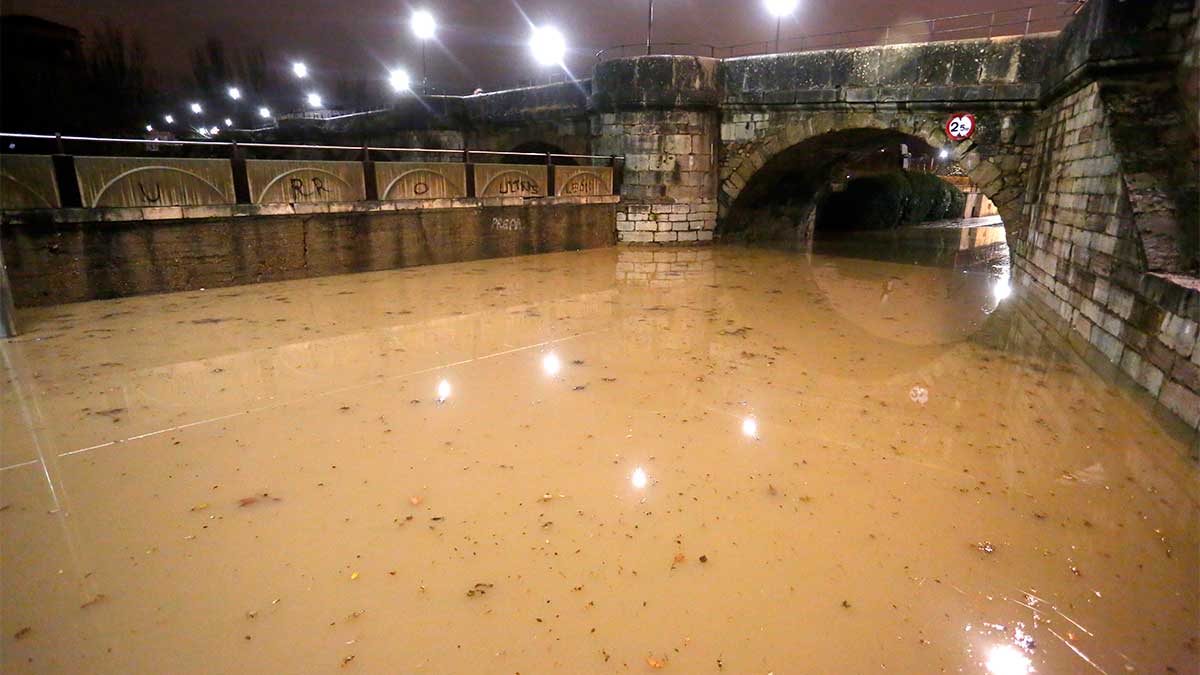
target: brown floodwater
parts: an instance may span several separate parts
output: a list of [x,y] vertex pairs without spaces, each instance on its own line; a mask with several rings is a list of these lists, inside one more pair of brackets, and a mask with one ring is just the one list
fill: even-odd
[[0,607],[4,673],[873,673],[1200,673],[1200,477],[1187,455],[1191,440],[1124,389],[1105,382],[1033,320],[1001,261],[963,261],[954,245],[934,256],[855,255],[842,244],[835,254],[752,248],[594,250],[38,308],[19,311],[22,336],[0,344],[4,368],[0,446]]

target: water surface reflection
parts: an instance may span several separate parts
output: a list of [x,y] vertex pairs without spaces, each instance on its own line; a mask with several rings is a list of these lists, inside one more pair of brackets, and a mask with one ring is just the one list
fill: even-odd
[[0,525],[4,672],[481,672],[876,672],[1196,672],[1200,485],[1179,437],[1089,370],[1024,313],[1002,261],[868,255],[868,251],[715,248],[684,250],[597,250],[27,310],[19,317],[30,332],[1,346],[6,376],[0,408]]

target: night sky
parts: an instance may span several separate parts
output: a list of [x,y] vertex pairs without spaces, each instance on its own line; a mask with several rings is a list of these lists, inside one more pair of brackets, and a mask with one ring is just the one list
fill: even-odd
[[[430,47],[430,80],[488,89],[529,78],[539,72],[526,49],[530,21],[552,23],[565,34],[572,51],[567,64],[579,76],[589,75],[595,48],[645,40],[646,0],[434,0],[416,5],[400,0],[285,0],[176,0],[168,3],[143,0],[1,0],[0,9],[5,13],[33,14],[90,32],[107,20],[139,34],[149,49],[153,68],[167,84],[184,85],[190,72],[189,51],[209,35],[222,37],[231,48],[259,45],[284,69],[292,59],[305,59],[315,74],[342,79],[382,76],[389,66],[404,65],[415,76],[420,68],[420,48],[407,29],[407,17],[414,6],[426,7],[439,17],[441,48]],[[800,0],[800,10],[783,24],[784,35],[833,31],[996,9],[1011,9],[1052,0]],[[656,0],[655,39],[726,44],[770,39],[775,25],[759,0]]]

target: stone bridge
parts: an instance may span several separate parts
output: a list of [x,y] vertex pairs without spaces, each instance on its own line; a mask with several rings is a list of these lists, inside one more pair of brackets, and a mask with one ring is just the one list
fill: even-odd
[[[434,119],[403,110],[324,126],[314,138],[378,142],[401,140],[477,146],[550,149],[626,157],[615,229],[622,243],[698,244],[754,226],[756,205],[786,180],[790,192],[815,198],[852,157],[902,143],[929,150],[946,148],[997,206],[1006,224],[1017,283],[1056,328],[1129,377],[1192,427],[1200,426],[1200,317],[1198,175],[1200,24],[1195,0],[1092,0],[1062,33],[917,45],[902,45],[726,59],[651,56],[599,62],[591,81],[437,101],[441,114]],[[967,142],[951,143],[942,127],[957,110],[975,114],[978,132]]]
[[[760,203],[782,190],[808,204],[785,230],[771,233],[807,236],[819,194],[857,158],[905,145],[922,152],[948,151],[996,205],[1006,224],[1016,286],[1049,323],[1094,356],[1097,363],[1126,376],[1193,428],[1200,427],[1200,193],[1200,75],[1200,18],[1196,0],[1090,0],[1067,28],[1056,34],[835,50],[726,59],[653,55],[600,62],[590,80],[471,96],[412,99],[391,110],[330,120],[287,120],[278,129],[254,134],[254,140],[447,149],[504,150],[623,156],[619,195],[604,204],[549,203],[555,225],[539,238],[508,242],[502,249],[468,236],[462,244],[467,256],[553,249],[559,239],[570,242],[585,211],[590,241],[656,244],[696,244],[749,233],[763,221]],[[440,260],[435,242],[464,238],[456,215],[418,204],[401,212],[385,203],[341,207],[342,216],[297,214],[298,225],[264,213],[259,224],[286,249],[301,230],[342,243],[329,249],[304,247],[307,258],[278,273],[281,278]],[[28,227],[29,271],[59,259],[63,232],[108,233],[112,227],[55,221],[51,230]],[[475,230],[491,218],[543,218],[518,198],[511,204],[467,203]],[[967,141],[951,143],[942,129],[950,115],[961,110],[977,117],[977,133]],[[244,238],[246,228],[209,214],[201,220],[216,242]],[[251,251],[253,264],[248,277],[261,278],[274,259]],[[414,223],[431,231],[399,247]],[[197,276],[187,271],[172,288],[195,285]],[[87,263],[88,270],[108,269],[110,260]],[[111,215],[89,214],[90,222],[106,223]],[[161,275],[151,256],[144,269]],[[191,223],[171,221],[176,231]]]

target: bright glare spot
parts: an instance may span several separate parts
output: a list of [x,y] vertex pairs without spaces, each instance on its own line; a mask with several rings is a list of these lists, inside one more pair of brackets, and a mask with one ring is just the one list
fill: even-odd
[[315,108],[320,108],[322,105],[322,99],[320,95],[314,92],[307,93],[306,99],[309,106]]
[[402,92],[409,89],[411,84],[411,80],[408,74],[402,69],[391,70],[389,77],[389,82],[392,88],[396,92]]
[[189,105],[191,112],[198,114],[202,112],[202,107],[198,102],[194,102]]
[[439,402],[443,402],[450,397],[452,390],[450,383],[443,379],[438,385],[437,390],[437,394]]
[[647,475],[643,468],[637,467],[633,472],[631,476],[631,482],[634,487],[638,489],[644,488],[647,484]]
[[224,123],[226,127],[231,127],[233,126],[233,122],[231,118],[224,118]]
[[939,157],[944,160],[945,159],[949,158],[950,154],[948,150],[944,149],[942,149],[939,153]]
[[565,56],[566,46],[564,37],[558,30],[552,27],[545,26],[541,27],[535,27],[530,42],[530,47],[536,61],[542,65],[562,65]]
[[997,280],[993,288],[993,294],[996,300],[999,302],[1003,301],[1011,296],[1012,292],[1010,281],[1006,276]]
[[1030,659],[1014,647],[1010,645],[998,645],[990,650],[986,664],[987,671],[992,675],[1023,675],[1034,672]]
[[749,437],[756,438],[758,430],[757,423],[755,419],[751,417],[746,417],[742,423],[742,430],[743,434]]
[[550,353],[543,358],[542,365],[544,371],[551,376],[557,375],[561,369],[561,363],[556,354]]
[[218,135],[220,131],[220,129],[216,126],[214,126],[209,129],[209,133],[212,135]]
[[261,118],[269,118],[271,114],[270,109],[264,106],[258,109],[258,113]]
[[174,123],[174,119],[172,115],[168,114],[164,116],[164,119],[167,124],[172,124]]
[[302,62],[294,62],[292,65],[292,71],[296,77],[301,78],[306,78],[308,75],[308,70],[306,65]]
[[147,124],[145,128],[147,132],[153,132],[153,128],[152,125],[148,124]]
[[241,93],[239,87],[229,87],[227,91],[230,98],[234,100],[241,100]]
[[765,0],[765,5],[769,13],[777,17],[787,16],[795,12],[798,5],[798,0]]
[[416,37],[423,40],[433,38],[436,33],[436,20],[430,12],[425,10],[418,10],[411,16],[410,26]]

